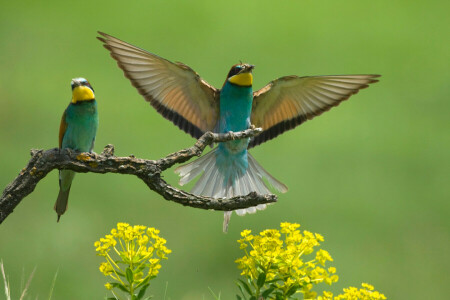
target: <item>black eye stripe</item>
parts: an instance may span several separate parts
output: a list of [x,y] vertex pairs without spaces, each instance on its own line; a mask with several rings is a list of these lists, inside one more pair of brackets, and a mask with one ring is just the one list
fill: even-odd
[[81,81],[79,85],[76,85],[72,83],[71,84],[72,91],[76,86],[86,86],[90,88],[93,92],[95,92],[93,88],[88,81]]
[[236,66],[232,67],[228,74],[227,78],[229,78],[237,74],[242,70],[241,66]]

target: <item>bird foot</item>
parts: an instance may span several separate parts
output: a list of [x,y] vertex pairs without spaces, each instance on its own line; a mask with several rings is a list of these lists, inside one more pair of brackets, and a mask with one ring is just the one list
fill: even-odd
[[82,161],[88,161],[93,159],[89,156],[89,153],[84,152],[82,153],[78,155],[77,155],[76,159]]
[[93,152],[89,152],[90,156],[93,156],[93,160],[94,158],[95,160],[99,158],[99,155],[97,153]]
[[63,150],[67,152],[69,156],[73,156],[75,152],[76,151],[71,150],[73,149],[67,148],[63,148],[65,149],[60,149],[60,154],[62,150],[63,152]]

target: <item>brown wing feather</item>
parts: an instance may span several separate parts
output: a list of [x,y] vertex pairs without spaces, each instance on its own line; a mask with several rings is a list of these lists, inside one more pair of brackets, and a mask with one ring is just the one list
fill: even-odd
[[144,98],[161,114],[180,128],[197,139],[206,131],[213,130],[217,122],[219,114],[219,91],[201,78],[197,73],[187,66],[181,63],[173,63],[165,59],[106,34],[99,32],[103,36],[97,38],[104,43],[105,48],[110,51],[111,56],[115,59],[125,75]]
[[370,84],[379,81],[375,79],[380,75],[335,75],[331,76],[323,76],[305,77],[289,76],[280,78],[271,82],[267,85],[254,93],[254,97],[251,118],[251,123],[257,127],[261,127],[264,131],[259,135],[251,140],[249,148],[253,147],[273,138],[286,131],[292,129],[306,121],[311,119],[336,106]]
[[61,150],[63,138],[67,128],[67,124],[65,120],[66,118],[66,110],[65,110],[62,116],[60,124],[59,137],[59,147]]

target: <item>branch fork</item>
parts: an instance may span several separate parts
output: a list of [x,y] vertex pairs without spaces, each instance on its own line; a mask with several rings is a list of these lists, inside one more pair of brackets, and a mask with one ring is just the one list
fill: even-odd
[[46,150],[31,149],[31,158],[26,167],[22,169],[18,176],[6,187],[0,199],[0,224],[11,214],[16,206],[28,195],[33,192],[38,182],[54,169],[64,169],[71,170],[81,173],[114,173],[138,176],[149,188],[162,196],[167,200],[175,202],[185,206],[210,210],[227,211],[251,207],[260,204],[266,204],[276,202],[277,198],[274,194],[261,195],[254,192],[244,196],[239,196],[228,199],[217,199],[195,195],[173,187],[161,178],[161,173],[176,164],[181,164],[196,156],[200,156],[208,145],[219,142],[224,142],[236,139],[252,138],[263,131],[259,128],[251,128],[240,132],[233,132],[222,134],[207,132],[201,136],[193,146],[168,155],[158,160],[149,160],[138,158],[132,155],[125,157],[117,157],[114,153],[114,146],[110,144],[106,146],[100,154],[92,153],[82,153],[69,149],[61,150],[57,148]]

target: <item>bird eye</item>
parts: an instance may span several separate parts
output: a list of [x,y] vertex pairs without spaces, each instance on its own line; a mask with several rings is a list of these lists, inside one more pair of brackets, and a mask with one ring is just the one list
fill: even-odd
[[229,78],[239,73],[242,69],[243,68],[239,65],[235,65],[237,66],[232,67],[227,77],[228,78]]

